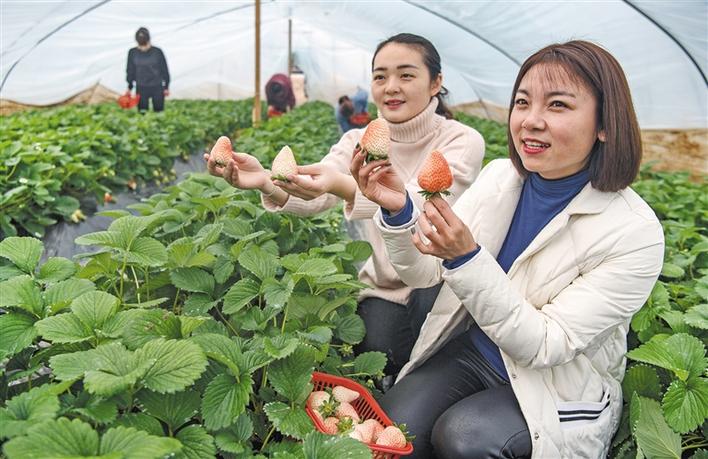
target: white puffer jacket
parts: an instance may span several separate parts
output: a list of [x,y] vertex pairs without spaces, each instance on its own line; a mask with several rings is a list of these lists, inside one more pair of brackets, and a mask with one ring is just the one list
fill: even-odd
[[404,283],[414,288],[431,286],[443,279],[445,284],[424,324],[409,361],[399,375],[399,380],[431,356],[459,331],[475,321],[499,347],[515,393],[531,433],[534,458],[605,458],[619,421],[622,405],[621,381],[625,370],[626,337],[630,320],[647,299],[662,268],[664,245],[662,228],[651,208],[630,188],[615,192],[600,192],[588,184],[535,238],[505,274],[496,261],[510,224],[524,183],[509,160],[496,160],[485,167],[476,182],[459,199],[452,209],[469,227],[482,249],[472,260],[454,270],[444,270],[439,259],[421,254],[411,243],[411,229],[391,229],[384,226],[379,212],[374,219],[384,238],[392,262]]

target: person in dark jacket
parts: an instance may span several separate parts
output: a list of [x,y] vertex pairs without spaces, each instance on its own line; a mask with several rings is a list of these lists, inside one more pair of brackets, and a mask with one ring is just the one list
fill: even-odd
[[138,46],[129,50],[127,62],[127,69],[128,95],[131,91],[135,82],[136,92],[140,97],[137,110],[142,111],[148,110],[150,98],[152,99],[153,111],[158,112],[164,110],[164,98],[169,95],[169,89],[170,77],[165,57],[161,49],[151,45],[149,32],[146,28],[142,27],[137,30],[135,36]]
[[284,74],[274,74],[268,81],[265,87],[266,96],[268,107],[268,118],[275,116],[279,116],[293,108],[295,104],[295,99],[290,78]]

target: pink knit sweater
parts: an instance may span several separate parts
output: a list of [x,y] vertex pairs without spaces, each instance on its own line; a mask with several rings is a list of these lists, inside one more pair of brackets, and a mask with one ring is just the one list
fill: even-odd
[[[447,201],[452,205],[476,178],[480,170],[484,151],[484,140],[478,132],[454,120],[448,120],[434,112],[439,102],[434,97],[426,109],[410,120],[402,123],[389,123],[392,141],[389,155],[389,159],[396,171],[405,183],[410,195],[417,207],[422,208],[422,198],[418,193],[417,175],[428,153],[437,149],[444,155],[452,170],[454,179]],[[379,206],[370,201],[357,189],[355,200],[345,204],[345,217],[350,220],[360,220],[364,239],[372,245],[373,253],[360,270],[359,279],[373,287],[361,292],[360,299],[368,297],[378,297],[401,304],[407,303],[411,289],[401,281],[389,261],[384,243],[371,218]],[[262,197],[263,206],[270,211],[282,211],[302,216],[314,215],[338,204],[339,198],[329,193],[308,201],[291,195],[284,206],[280,207],[266,197]],[[353,150],[366,129],[355,129],[347,132],[321,161],[335,165],[341,171],[348,174]]]

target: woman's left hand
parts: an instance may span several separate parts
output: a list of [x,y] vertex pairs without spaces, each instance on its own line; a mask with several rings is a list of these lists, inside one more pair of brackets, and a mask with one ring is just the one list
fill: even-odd
[[451,260],[469,253],[478,247],[468,227],[452,210],[449,204],[439,196],[435,196],[424,203],[424,210],[418,219],[418,225],[420,230],[429,241],[426,245],[417,232],[413,236],[413,243],[422,254],[429,254],[445,260]]

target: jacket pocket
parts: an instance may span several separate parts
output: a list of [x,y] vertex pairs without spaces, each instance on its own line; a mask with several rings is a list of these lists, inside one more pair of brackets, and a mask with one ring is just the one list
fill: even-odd
[[592,424],[596,422],[604,412],[608,411],[610,407],[610,393],[606,388],[601,399],[599,402],[574,401],[562,402],[557,403],[557,407],[561,428],[564,431]]

